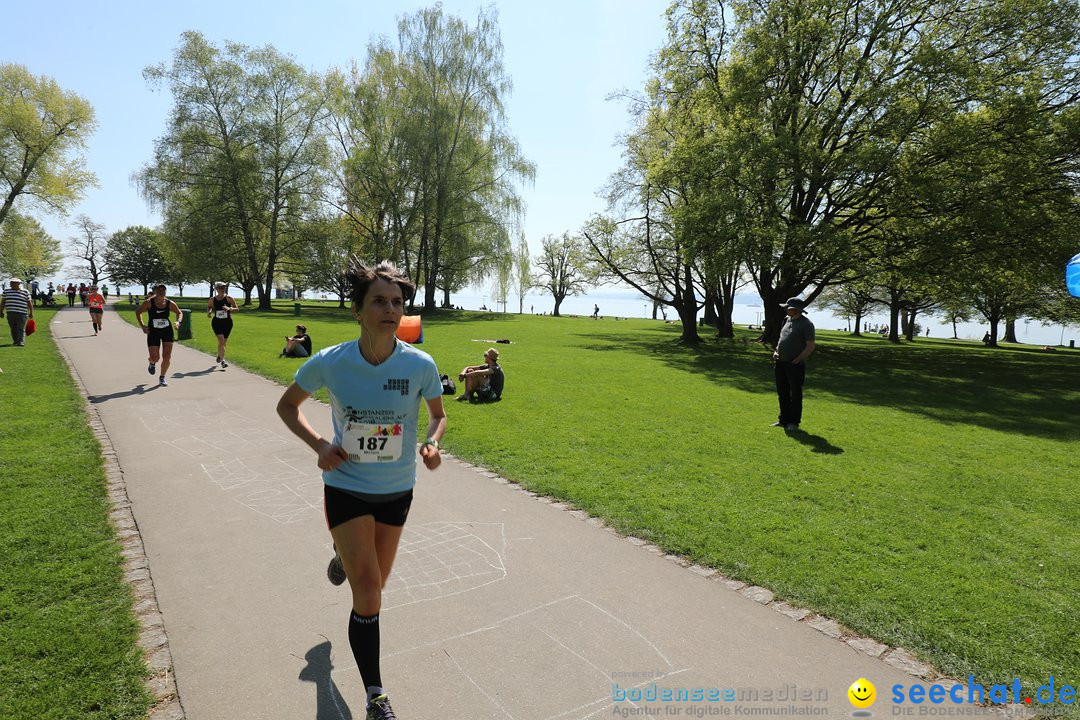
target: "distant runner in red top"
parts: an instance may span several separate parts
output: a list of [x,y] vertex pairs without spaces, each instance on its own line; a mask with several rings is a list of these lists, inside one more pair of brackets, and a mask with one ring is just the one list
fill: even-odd
[[101,331],[104,311],[105,299],[101,294],[97,285],[90,286],[87,302],[95,336]]

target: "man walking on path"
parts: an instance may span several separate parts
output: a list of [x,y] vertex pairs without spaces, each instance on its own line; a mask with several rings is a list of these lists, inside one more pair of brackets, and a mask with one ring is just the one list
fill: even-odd
[[772,426],[783,427],[788,431],[797,430],[801,422],[802,410],[802,389],[805,378],[805,361],[815,349],[815,329],[813,323],[804,314],[805,302],[799,298],[793,297],[780,306],[786,309],[788,317],[781,330],[779,341],[773,353],[776,386],[779,402],[779,418]]
[[12,339],[14,346],[24,346],[25,340],[25,331],[28,318],[33,318],[33,306],[29,293],[23,288],[21,279],[13,277],[10,281],[10,287],[5,289],[0,300],[0,318],[4,318],[6,313]]

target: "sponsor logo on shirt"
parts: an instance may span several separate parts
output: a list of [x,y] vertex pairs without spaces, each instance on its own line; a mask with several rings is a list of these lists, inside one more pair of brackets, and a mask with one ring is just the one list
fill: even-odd
[[409,379],[388,379],[387,383],[384,386],[384,390],[393,392],[398,390],[402,396],[407,396],[409,392]]

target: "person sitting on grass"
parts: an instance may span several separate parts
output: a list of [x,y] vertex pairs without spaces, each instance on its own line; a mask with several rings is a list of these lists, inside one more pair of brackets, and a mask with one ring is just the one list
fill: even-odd
[[307,335],[305,325],[298,324],[296,327],[296,333],[293,337],[285,336],[286,345],[283,349],[279,357],[305,358],[311,356],[312,350],[312,342],[310,336]]
[[468,366],[463,369],[459,375],[459,381],[465,382],[465,392],[456,399],[462,401],[495,402],[501,399],[504,383],[504,372],[498,363],[499,351],[490,347],[484,354],[485,365]]

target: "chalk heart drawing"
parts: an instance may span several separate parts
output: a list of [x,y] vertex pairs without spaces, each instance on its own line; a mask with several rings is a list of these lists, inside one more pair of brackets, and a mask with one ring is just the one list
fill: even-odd
[[506,543],[503,523],[462,522],[442,522],[406,525],[398,550],[392,575],[383,592],[382,606],[384,610],[459,594],[503,580],[507,575],[504,554]]

